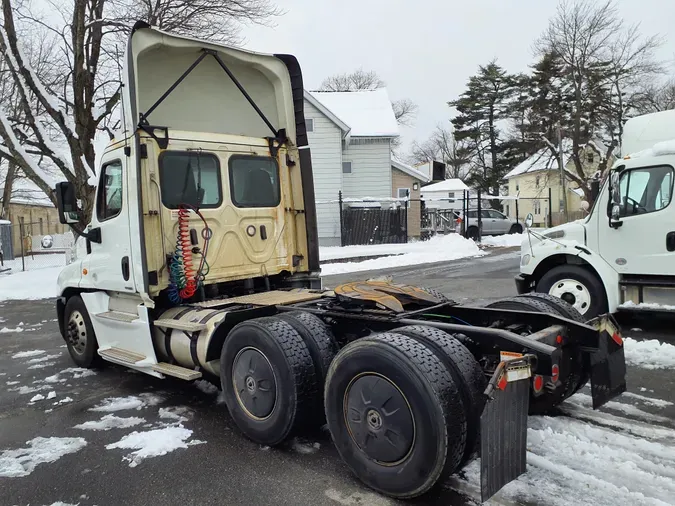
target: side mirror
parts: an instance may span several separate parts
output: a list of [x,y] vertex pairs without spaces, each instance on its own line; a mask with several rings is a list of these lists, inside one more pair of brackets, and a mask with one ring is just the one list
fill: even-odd
[[609,186],[610,196],[610,202],[608,203],[609,211],[609,226],[612,228],[618,228],[624,223],[620,220],[621,216],[621,202],[620,179],[620,173],[616,171],[611,173]]
[[80,212],[77,206],[77,201],[75,187],[69,182],[61,182],[56,184],[55,190],[56,192],[57,207],[60,223],[65,224],[69,224],[78,223],[80,218]]
[[528,213],[528,214],[525,219],[525,225],[527,229],[531,228],[532,225],[534,220],[533,215],[532,213]]

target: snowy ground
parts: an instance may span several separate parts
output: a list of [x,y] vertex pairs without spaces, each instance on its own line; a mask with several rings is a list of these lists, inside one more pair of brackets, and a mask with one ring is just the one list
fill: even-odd
[[[287,504],[389,506],[405,504],[382,497],[363,487],[341,462],[326,432],[304,434],[280,448],[261,447],[240,435],[218,398],[218,390],[207,382],[162,381],[112,366],[96,371],[74,368],[57,332],[51,301],[30,303],[10,302],[0,303],[0,328],[10,329],[0,334],[0,453],[1,504],[39,505],[70,504],[108,506],[123,504],[245,504],[268,505]],[[675,340],[670,329],[658,332],[627,330],[628,392],[596,411],[592,410],[588,387],[562,405],[558,416],[530,417],[528,433],[528,472],[498,493],[488,504],[628,506],[675,504]],[[445,481],[441,490],[417,503],[433,506],[465,506],[478,504],[478,462],[473,462],[462,474]],[[28,367],[49,364],[36,370]],[[204,476],[218,476],[217,481]]]
[[527,238],[526,232],[521,234],[510,234],[495,236],[486,236],[482,237],[481,241],[481,245],[485,246],[498,247],[520,247],[522,242]]
[[49,267],[21,272],[0,273],[0,301],[9,300],[32,300],[50,298],[56,297],[57,285],[57,279],[62,267]]

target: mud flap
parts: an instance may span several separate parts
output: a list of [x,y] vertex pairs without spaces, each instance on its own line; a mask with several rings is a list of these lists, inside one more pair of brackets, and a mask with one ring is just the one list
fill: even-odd
[[626,391],[626,368],[624,347],[618,325],[611,315],[603,315],[590,323],[600,331],[599,349],[590,355],[591,377],[591,389],[593,408],[594,410]]
[[507,484],[526,472],[526,456],[527,426],[530,392],[530,379],[531,374],[529,362],[525,359],[500,364],[485,392],[489,399],[481,416],[481,443],[480,447],[481,467],[481,501],[486,501]]

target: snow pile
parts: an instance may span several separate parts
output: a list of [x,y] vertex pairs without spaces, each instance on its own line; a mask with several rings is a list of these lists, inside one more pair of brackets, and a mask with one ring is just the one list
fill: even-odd
[[31,351],[26,351],[17,353],[12,356],[13,359],[32,357],[46,353],[44,350],[29,350]]
[[482,246],[501,247],[520,247],[522,242],[528,237],[526,233],[521,234],[509,234],[497,236],[486,236],[482,237],[481,242]]
[[76,367],[73,367],[62,370],[59,374],[63,373],[72,374],[73,379],[77,379],[84,378],[96,375],[97,373],[93,370]]
[[171,420],[170,424],[171,423],[179,423],[188,421],[188,417],[192,415],[191,414],[187,407],[171,407],[167,408],[159,408],[159,417],[164,420]]
[[62,355],[58,354],[53,354],[51,355],[42,356],[35,358],[31,359],[26,362],[28,364],[34,364],[43,362],[54,359],[54,358],[58,358]]
[[618,306],[620,308],[626,308],[640,310],[652,310],[671,311],[675,311],[675,306],[669,305],[665,305],[654,303],[641,303],[637,304],[632,301],[628,301]]
[[[401,254],[357,262],[353,262],[329,264],[322,264],[321,269],[323,276],[404,266],[424,264],[455,260],[463,258],[482,256],[486,254],[474,242],[456,234],[451,234],[444,236],[436,236],[427,241],[396,245],[385,245],[389,247],[396,246]],[[377,248],[374,246],[357,246],[352,248],[362,248],[363,253],[357,256],[369,256],[374,253],[366,252],[376,250],[365,250],[365,248]],[[334,251],[329,251],[329,255],[336,255]],[[338,255],[331,258],[340,258]]]
[[99,412],[111,412],[135,409],[140,410],[148,406],[153,406],[158,404],[164,400],[162,397],[152,394],[146,394],[148,393],[137,396],[119,397],[106,398],[98,405],[93,408],[90,408],[90,411]]
[[136,417],[120,417],[110,414],[103,416],[100,420],[94,421],[90,421],[74,426],[74,428],[86,430],[106,431],[117,428],[129,428],[140,424],[146,421],[142,418]]
[[0,301],[5,300],[31,300],[52,298],[57,296],[57,279],[62,267],[48,267],[50,268],[39,269],[0,275]]
[[30,399],[30,403],[34,403],[45,399],[45,396],[41,394],[37,394]]
[[645,404],[659,408],[665,408],[673,405],[674,403],[666,400],[658,399],[637,394],[630,392],[625,392],[621,394],[624,397],[629,397],[637,400]]
[[21,327],[13,328],[10,328],[4,327],[0,329],[0,333],[13,333],[22,332],[25,330]]
[[186,441],[192,436],[192,431],[181,426],[172,426],[143,432],[136,431],[123,437],[120,441],[107,445],[105,449],[130,449],[135,450],[123,458],[129,462],[129,467],[135,467],[141,463],[144,459],[154,457],[165,455],[177,449],[204,443],[203,441],[195,440],[188,442]]
[[667,343],[662,343],[657,340],[646,340],[640,341],[627,337],[624,340],[626,362],[631,365],[647,369],[675,369],[675,346]]
[[32,473],[36,466],[43,463],[51,463],[68,454],[77,452],[87,444],[84,438],[37,437],[27,442],[29,448],[22,448],[14,450],[7,450],[0,454],[0,477],[17,477],[26,476]]

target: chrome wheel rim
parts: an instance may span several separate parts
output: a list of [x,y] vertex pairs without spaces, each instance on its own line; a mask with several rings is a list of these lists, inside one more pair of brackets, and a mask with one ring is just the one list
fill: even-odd
[[71,313],[68,321],[66,335],[68,343],[72,350],[79,355],[84,354],[87,342],[87,331],[85,322],[82,313],[76,310]]
[[549,291],[550,295],[557,297],[567,302],[578,310],[583,315],[590,309],[591,303],[591,297],[590,292],[586,286],[578,280],[570,279],[562,279],[555,282]]

